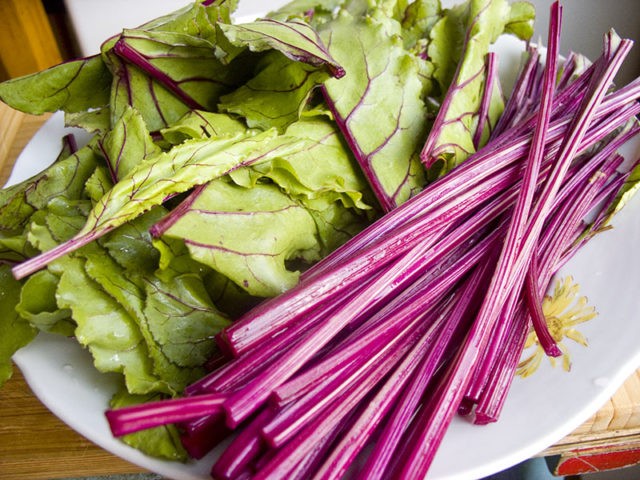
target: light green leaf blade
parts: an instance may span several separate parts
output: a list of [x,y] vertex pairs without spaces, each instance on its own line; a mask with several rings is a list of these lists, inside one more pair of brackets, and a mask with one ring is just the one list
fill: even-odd
[[[431,169],[433,176],[442,175],[461,163],[476,150],[473,140],[477,122],[476,114],[480,106],[485,76],[486,59],[490,46],[502,34],[506,32],[525,33],[529,32],[521,26],[511,31],[506,30],[512,19],[511,7],[506,0],[471,0],[448,11],[431,31],[431,41],[428,52],[436,68],[434,75],[440,84],[441,89],[446,95],[421,153],[421,158],[426,167]],[[520,23],[525,22],[526,11],[515,6],[516,17]],[[532,16],[528,21],[533,22]]]
[[269,18],[284,21],[294,18],[303,18],[308,17],[308,12],[313,12],[312,18],[305,18],[313,23],[311,24],[316,26],[326,20],[331,18],[334,10],[345,3],[345,0],[293,0],[266,15]]
[[106,161],[109,166],[112,179],[116,181],[127,175],[134,167],[143,162],[149,157],[156,156],[161,153],[161,149],[156,145],[148,131],[143,117],[135,109],[127,107],[113,127],[99,142],[101,151],[104,155]]
[[314,66],[327,68],[332,75],[339,77],[344,74],[341,66],[327,49],[316,31],[307,23],[299,19],[294,18],[285,21],[266,18],[243,24],[219,24],[219,27],[233,45],[240,46],[245,46],[255,53],[273,49],[279,51],[292,60],[303,62]]
[[253,297],[227,277],[197,261],[191,256],[186,246],[182,240],[165,236],[153,239],[153,245],[160,254],[159,268],[155,273],[156,277],[167,282],[171,282],[173,278],[196,272],[202,277],[204,286],[207,290],[210,298],[214,305],[229,318],[237,318],[259,302],[263,298]]
[[216,50],[216,44],[209,40],[197,36],[176,32],[133,30],[124,30],[113,49],[122,59],[121,48],[132,52],[147,65],[148,71],[157,80],[172,91],[191,107],[198,105],[200,109],[213,110],[220,95],[230,92],[236,85],[245,81],[251,64],[240,59],[236,62],[224,63],[219,59]]
[[111,116],[109,106],[84,111],[69,113],[65,113],[65,125],[69,127],[74,127],[81,128],[87,131],[87,132],[99,135],[104,134],[111,128]]
[[84,266],[85,261],[80,258],[67,257],[56,263],[56,269],[60,276],[57,298],[59,307],[71,309],[73,318],[78,325],[75,335],[79,343],[90,351],[97,369],[104,372],[118,372],[123,374],[129,392],[143,394],[153,391],[171,392],[166,383],[155,375],[152,362],[143,337],[135,321],[121,306],[87,275]]
[[339,79],[331,79],[325,83],[326,95],[342,132],[348,140],[372,187],[384,210],[389,210],[405,201],[424,186],[423,169],[418,159],[418,153],[426,136],[428,113],[423,100],[423,84],[419,78],[420,64],[416,58],[404,49],[401,39],[399,23],[385,17],[360,19],[343,14],[322,31],[331,53],[345,69],[346,75]]
[[244,85],[227,95],[222,96],[218,107],[221,111],[236,114],[245,118],[249,127],[265,130],[274,127],[281,131],[299,119],[313,90],[319,86],[329,78],[329,74],[325,71],[305,63],[293,61],[275,51],[267,53],[263,59],[259,62],[258,73]]
[[525,39],[532,38],[534,31],[532,19],[535,19],[535,7],[531,2],[525,1],[515,1],[511,3],[511,9],[509,19],[507,24],[505,27],[505,32],[513,34],[519,38]]
[[[175,308],[171,311],[159,309],[158,304],[162,305],[161,301],[156,300],[148,310],[148,282],[154,279],[144,280],[125,270],[103,252],[98,251],[86,255],[85,271],[89,279],[124,312],[135,326],[151,362],[151,371],[155,377],[162,381],[163,388],[149,391],[161,391],[174,395],[203,374],[201,365],[204,361],[202,357],[213,352],[212,336],[219,330],[212,325],[216,318],[212,307],[207,309],[202,305],[198,305],[198,311],[203,318],[188,317],[190,305],[181,310]],[[175,342],[194,355],[190,358],[175,354],[171,335],[175,335]],[[180,302],[182,293],[176,289],[174,298],[169,296],[166,300],[172,304]],[[208,328],[204,334],[200,327],[204,322]],[[200,320],[192,326],[188,324],[189,320]],[[175,318],[185,323],[181,324],[174,322]]]
[[180,98],[136,67],[122,60],[110,52],[104,56],[108,59],[111,70],[119,72],[115,78],[111,89],[110,106],[110,124],[114,125],[128,108],[133,107],[142,115],[149,130],[154,131],[167,127],[187,113],[191,109]]
[[63,63],[40,72],[10,80],[0,83],[0,99],[13,108],[31,114],[39,114],[61,110],[68,112],[78,112],[93,108],[101,107],[109,103],[109,95],[112,79],[111,74],[100,56],[94,56],[83,59]]
[[72,155],[54,163],[46,169],[33,177],[13,186],[0,190],[0,232],[7,232],[24,228],[31,215],[38,209],[44,208],[52,200],[60,197],[75,199],[82,197],[86,181],[93,173],[101,160],[93,148],[93,144],[89,144]]
[[185,192],[197,185],[201,185],[220,177],[238,168],[294,153],[307,147],[308,143],[301,139],[278,135],[274,130],[253,135],[249,134],[213,140],[195,140],[186,142],[156,156],[151,157],[136,167],[101,198],[89,214],[85,225],[79,233],[68,241],[42,254],[14,267],[13,271],[17,278],[21,278],[40,269],[50,262],[89,243],[116,228],[136,218],[152,208],[161,204],[171,195]]
[[55,297],[59,278],[48,270],[43,270],[29,277],[25,282],[20,294],[20,301],[16,306],[16,311],[33,326],[42,331],[57,333],[67,336],[72,336],[75,328],[75,324],[70,317],[70,311],[66,309],[59,309]]
[[196,110],[192,110],[173,125],[164,129],[160,132],[164,140],[171,145],[179,145],[187,140],[196,139],[204,140],[210,138],[232,137],[246,132],[248,127],[239,119],[226,114]]
[[273,296],[291,287],[297,282],[298,272],[288,270],[285,263],[289,259],[303,257],[318,258],[318,246],[314,220],[304,208],[272,184],[259,184],[247,189],[226,181],[216,181],[209,184],[190,200],[189,207],[163,234],[168,237],[182,239],[193,258],[228,277],[251,294],[257,296]]
[[0,297],[3,299],[0,303],[0,387],[12,376],[13,366],[11,358],[16,351],[30,342],[37,335],[37,330],[19,316],[15,309],[20,297],[21,283],[13,278],[10,268],[6,265],[0,265]]
[[[180,368],[189,371],[195,368],[200,376],[201,368],[213,355],[217,348],[213,338],[221,329],[230,324],[230,320],[219,312],[212,302],[206,289],[202,278],[196,273],[187,273],[163,280],[156,276],[144,277],[146,297],[144,312],[151,335],[168,360]],[[194,381],[195,374],[188,381]]]
[[249,188],[266,177],[277,184],[288,194],[308,206],[316,199],[331,202],[339,202],[346,207],[364,211],[372,210],[374,201],[367,182],[335,124],[327,114],[308,116],[290,126],[285,133],[289,136],[301,138],[308,142],[309,147],[286,156],[275,158],[271,161],[231,172],[230,176],[239,184]]
[[244,135],[212,140],[197,140],[186,142],[139,165],[131,171],[106,194],[89,216],[87,224],[78,235],[83,235],[112,229],[129,221],[155,206],[159,205],[171,194],[182,193],[197,185],[201,185],[220,177],[238,168],[292,153],[306,147],[306,143],[296,138],[279,136],[272,130],[254,135]]

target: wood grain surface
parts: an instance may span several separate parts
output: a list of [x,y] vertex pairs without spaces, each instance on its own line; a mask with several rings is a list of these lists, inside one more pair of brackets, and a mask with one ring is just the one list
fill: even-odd
[[63,423],[46,409],[43,405],[32,393],[18,369],[14,367],[14,375],[0,390],[0,480],[29,480],[71,478],[118,474],[140,473],[144,470],[109,453],[78,434]]
[[60,63],[62,59],[61,53],[42,2],[38,0],[0,0],[0,79],[12,78],[36,72]]

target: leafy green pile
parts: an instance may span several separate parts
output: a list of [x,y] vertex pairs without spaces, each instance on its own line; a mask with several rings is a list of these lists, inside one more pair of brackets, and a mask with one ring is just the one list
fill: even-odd
[[[255,22],[239,25],[230,19],[237,2],[204,0],[105,41],[100,55],[68,62],[39,73],[0,84],[0,100],[30,114],[64,110],[67,125],[81,127],[94,135],[87,145],[76,150],[67,143],[54,163],[35,177],[0,191],[0,346],[0,382],[10,377],[10,356],[42,330],[72,336],[90,350],[99,371],[122,373],[126,389],[117,396],[116,405],[176,394],[204,373],[208,360],[216,356],[215,334],[261,298],[274,296],[296,284],[301,271],[337,248],[377,217],[422,190],[430,175],[419,156],[429,134],[441,146],[436,175],[462,162],[472,151],[485,77],[485,56],[491,43],[506,31],[527,40],[532,32],[533,9],[529,4],[502,0],[471,0],[452,9],[443,9],[438,0],[297,0]],[[170,429],[164,441],[148,443],[146,450],[175,459],[182,456]],[[501,113],[501,97],[493,94],[490,125]],[[442,102],[451,87],[456,88],[443,109]]]

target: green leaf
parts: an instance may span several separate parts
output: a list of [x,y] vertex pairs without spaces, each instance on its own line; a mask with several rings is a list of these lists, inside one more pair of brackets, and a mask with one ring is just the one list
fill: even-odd
[[[440,97],[444,96],[454,79],[457,67],[462,58],[468,12],[464,8],[468,4],[464,4],[447,10],[432,27],[429,32],[429,43],[427,54],[435,67],[433,75],[439,86]],[[484,54],[479,60],[484,64]]]
[[260,52],[273,49],[278,51],[293,60],[303,62],[317,67],[327,68],[331,74],[338,77],[344,74],[343,70],[340,64],[336,62],[325,46],[315,30],[308,23],[294,18],[290,20],[284,21],[273,19],[261,19],[254,22],[242,24],[219,24],[219,27],[233,45],[247,47],[254,52]]
[[222,96],[218,108],[222,111],[236,114],[246,118],[247,124],[251,127],[265,130],[274,127],[281,131],[299,119],[313,90],[330,78],[328,73],[309,64],[293,61],[276,51],[266,54],[259,64],[257,75],[232,93]]
[[2,300],[0,303],[0,387],[12,376],[13,368],[11,358],[16,351],[30,342],[37,335],[37,330],[30,325],[19,316],[15,308],[20,299],[21,283],[14,279],[8,265],[0,265],[0,297]]
[[[51,263],[48,270],[35,273],[26,280],[18,311],[40,329],[73,335],[92,352],[97,369],[102,371],[123,373],[131,392],[142,393],[160,391],[174,395],[202,374],[201,365],[215,350],[213,335],[229,321],[215,309],[209,298],[198,269],[180,276],[166,275],[162,278],[154,276],[160,255],[152,246],[148,228],[165,214],[162,208],[158,208],[112,232],[100,243],[94,242]],[[48,208],[36,212],[30,226],[29,237],[36,246],[51,248],[75,233],[83,225],[86,214],[76,210],[74,201],[65,205],[61,198],[49,203]],[[75,323],[68,322],[69,312]]]
[[127,106],[133,107],[141,113],[149,130],[154,131],[170,126],[193,108],[214,108],[220,94],[231,91],[236,82],[240,82],[250,65],[241,60],[228,65],[243,49],[232,46],[218,28],[218,21],[228,22],[235,2],[218,2],[214,5],[206,6],[197,1],[182,9],[147,23],[134,30],[127,30],[103,43],[102,58],[114,76],[110,97],[111,121],[112,125],[122,115]]
[[[146,393],[154,391],[161,391],[173,395],[181,390],[190,381],[197,377],[198,372],[188,371],[183,371],[166,356],[150,332],[147,319],[143,312],[146,297],[143,285],[131,279],[128,274],[107,255],[99,251],[87,255],[83,267],[85,274],[96,290],[105,298],[104,303],[111,302],[122,317],[126,317],[131,326],[131,330],[135,332],[141,345],[151,363],[148,367],[148,373],[161,382],[151,386],[146,390],[133,390],[129,387],[130,391],[137,393]],[[98,327],[92,326],[90,331],[92,335]],[[131,369],[140,367],[135,363],[131,363]],[[110,342],[105,340],[104,347],[109,346]],[[91,343],[98,341],[92,336]],[[78,314],[74,310],[74,318]],[[89,325],[88,318],[85,324]],[[96,362],[101,360],[97,357]]]
[[198,140],[186,142],[156,156],[137,166],[108,192],[90,214],[87,223],[79,235],[93,234],[110,230],[135,218],[154,206],[160,205],[169,195],[184,192],[197,185],[201,185],[220,177],[237,168],[293,153],[306,147],[307,143],[296,138],[276,135],[273,130],[255,135],[240,135],[230,138]]
[[91,200],[94,206],[113,186],[113,181],[106,164],[98,166],[87,180],[86,180],[84,192],[87,197]]
[[216,347],[212,336],[230,322],[214,306],[204,285],[203,269],[192,261],[183,272],[165,270],[157,274],[160,254],[153,246],[149,228],[166,213],[163,208],[159,207],[119,228],[99,242],[107,252],[94,252],[87,254],[86,271],[93,279],[135,318],[144,337],[154,362],[154,371],[177,391],[201,374],[201,366],[213,353]]
[[[251,188],[268,179],[276,184],[306,208],[316,224],[316,230],[321,256],[325,255],[356,233],[365,225],[366,216],[361,211],[370,211],[373,202],[367,183],[335,125],[327,111],[318,111],[308,115],[288,127],[286,135],[299,137],[309,141],[310,145],[307,149],[254,166],[233,171],[229,174],[237,184]],[[301,254],[305,262],[310,262],[318,257],[315,253],[307,258]]]
[[411,49],[418,45],[421,40],[426,40],[430,31],[442,16],[442,10],[440,0],[418,0],[409,4],[406,9],[403,18],[400,20],[402,25],[405,48]]
[[385,17],[360,19],[344,14],[324,28],[323,34],[331,53],[345,69],[347,75],[340,79],[331,79],[325,83],[326,96],[342,132],[346,136],[376,195],[386,211],[407,200],[424,186],[423,169],[418,159],[418,153],[426,136],[428,113],[423,100],[423,85],[418,75],[421,70],[420,62],[402,47],[400,23]]
[[[88,147],[65,159],[58,161],[42,173],[19,184],[0,191],[0,199],[4,204],[0,209],[0,250],[4,259],[11,261],[21,261],[37,255],[38,251],[42,251],[53,247],[74,235],[85,222],[90,205],[88,201],[84,200],[83,183],[94,167],[97,160],[91,148]],[[55,232],[56,238],[52,238],[51,231]]]
[[156,275],[164,279],[170,279],[181,274],[196,272],[204,273],[207,267],[192,258],[183,242],[164,236],[166,237],[156,237],[152,239],[152,244],[159,254],[159,263]]
[[191,106],[199,105],[201,109],[214,109],[219,96],[230,91],[235,85],[244,81],[249,67],[242,61],[225,64],[218,57],[215,43],[207,39],[178,32],[131,30],[124,30],[118,41],[116,51],[124,45],[140,56],[137,66],[142,68],[142,62],[148,67],[147,73],[151,73],[167,88],[172,87],[175,94],[184,96],[183,100]]
[[409,0],[377,0],[374,2],[377,9],[382,13],[390,18],[400,22],[405,18],[406,12],[409,2]]
[[93,56],[87,58],[63,63],[40,72],[10,80],[0,83],[0,99],[13,108],[32,114],[39,114],[61,110],[68,112],[78,112],[93,108],[101,107],[109,103],[109,95],[112,79],[111,75],[100,56]]
[[298,17],[298,18],[308,16],[308,12],[313,12],[312,18],[308,19],[316,26],[332,18],[333,11],[344,4],[346,0],[293,0],[271,12],[266,17],[283,21]]
[[155,207],[148,212],[132,221],[121,226],[103,237],[99,243],[118,264],[129,272],[136,272],[140,274],[147,274],[152,273],[157,269],[160,258],[160,252],[153,245],[149,229],[166,215],[167,211],[162,207]]
[[165,282],[171,282],[173,278],[188,274],[197,273],[201,276],[203,283],[213,304],[229,318],[237,318],[263,299],[252,296],[228,278],[192,258],[186,246],[182,240],[166,236],[153,239],[153,244],[160,255],[159,268],[154,275]]
[[482,100],[486,56],[492,43],[503,33],[527,33],[527,30],[521,27],[510,30],[506,27],[516,18],[521,23],[526,21],[533,22],[533,17],[526,17],[527,11],[516,5],[513,12],[507,0],[472,0],[449,10],[431,31],[431,41],[428,52],[436,68],[434,75],[440,84],[441,91],[447,93],[421,154],[422,162],[432,170],[433,175],[442,175],[461,163],[475,151],[474,138],[477,120],[475,116]]
[[31,246],[27,239],[25,231],[12,236],[6,234],[0,233],[0,264],[17,264],[33,256],[37,255],[38,251]]
[[136,218],[155,206],[161,205],[171,195],[184,192],[197,185],[201,185],[243,166],[268,161],[273,158],[294,153],[307,147],[308,143],[301,139],[278,135],[273,130],[254,135],[248,135],[212,140],[193,140],[176,146],[169,151],[149,158],[131,171],[100,199],[88,216],[87,222],[80,232],[67,242],[19,265],[14,268],[14,273],[19,279],[40,269],[51,261],[101,237],[110,231]]
[[522,39],[528,39],[533,36],[534,30],[533,19],[535,19],[535,8],[533,4],[527,1],[516,1],[511,3],[511,7],[509,19],[507,24],[505,27],[505,32],[510,33]]
[[318,247],[315,222],[306,210],[272,184],[258,184],[248,189],[223,181],[216,181],[209,184],[190,200],[189,207],[163,234],[169,237],[183,239],[193,258],[221,273],[255,296],[273,296],[291,287],[297,282],[299,273],[287,270],[285,261],[295,258],[318,258]]
[[109,59],[110,69],[117,72],[112,86],[110,104],[110,121],[112,125],[119,119],[127,108],[132,107],[141,113],[149,130],[154,131],[168,126],[186,114],[190,108],[170,91],[156,81],[151,79],[145,72],[111,54],[104,55]]
[[227,277],[211,269],[204,278],[204,284],[208,291],[211,299],[218,309],[226,314],[229,318],[234,319],[239,317],[261,302],[263,298],[250,295],[249,293]]
[[184,369],[197,369],[196,375],[192,375],[186,382],[192,381],[203,373],[199,370],[217,349],[213,336],[230,323],[229,319],[222,315],[213,304],[200,276],[195,273],[187,273],[165,280],[152,276],[145,277],[146,301],[144,311],[151,335],[165,356],[174,364]]
[[351,208],[347,208],[339,202],[334,201],[330,201],[330,197],[318,197],[317,199],[304,202],[310,215],[312,216],[316,224],[318,240],[321,246],[321,256],[324,257],[358,233],[370,223],[370,219],[357,210]]
[[98,134],[98,135],[106,133],[111,127],[111,115],[109,106],[85,111],[70,113],[65,113],[65,125],[69,127],[74,127],[81,128],[90,133]]
[[216,26],[218,21],[229,22],[231,18],[231,14],[235,11],[237,5],[237,1],[222,1],[218,0],[213,4],[206,6],[200,1],[191,2],[184,7],[166,15],[154,19],[142,25],[141,29],[148,31],[165,32],[176,32],[198,37],[209,41],[215,44],[219,36]]
[[216,113],[198,110],[193,110],[188,113],[173,125],[164,129],[160,132],[164,140],[173,145],[178,145],[187,140],[196,139],[204,140],[210,138],[226,138],[245,133],[247,129],[246,125],[238,119],[227,114]]
[[[135,286],[126,281],[126,275],[96,242],[73,253],[53,261],[49,266],[49,274],[39,272],[29,277],[25,284],[25,295],[29,295],[38,286],[42,291],[45,280],[49,282],[48,288],[53,288],[55,282],[55,300],[60,310],[70,312],[76,327],[73,333],[80,343],[90,350],[99,371],[122,373],[131,392],[145,393],[152,391],[174,392],[170,385],[172,379],[165,381],[156,372],[150,358],[150,352],[135,315],[135,300],[143,296],[130,293],[136,291]],[[29,229],[29,240],[39,249],[50,249],[63,242],[78,231],[86,220],[86,211],[77,208],[77,202],[65,201],[63,197],[50,201],[47,207],[34,213]],[[129,296],[114,297],[105,286],[97,282],[86,270],[89,257],[98,257],[101,262],[112,262],[114,266],[106,275],[109,279],[106,285],[114,289],[123,284],[128,287]],[[25,310],[33,303],[33,299],[23,299]],[[60,331],[61,326],[54,323],[55,330]],[[140,302],[137,311],[143,309]]]
[[20,184],[16,185],[0,190],[0,232],[5,234],[13,232],[22,228],[35,210],[33,206],[26,202],[25,198],[29,190],[28,189],[30,185],[36,185],[37,183],[32,181],[28,181]]
[[54,273],[61,275],[57,293],[57,301],[60,308],[69,308],[77,325],[75,335],[79,343],[89,349],[93,357],[96,368],[104,372],[118,372],[123,374],[128,390],[133,393],[145,393],[158,391],[171,392],[166,383],[155,375],[152,361],[144,339],[136,322],[118,303],[87,275],[84,266],[85,261],[81,258],[65,257],[52,266]]
[[125,176],[136,166],[148,158],[160,154],[161,150],[154,142],[150,135],[142,116],[134,108],[126,108],[122,115],[111,129],[99,143],[108,165],[114,182]]
[[133,268],[141,263],[138,259],[134,265],[120,266],[106,252],[96,251],[84,255],[87,259],[85,269],[89,277],[119,304],[135,321],[146,344],[153,366],[154,373],[168,385],[172,392],[179,392],[188,384],[202,375],[202,365],[212,355],[216,348],[213,338],[216,333],[230,322],[213,306],[198,271],[162,278],[144,270],[140,271]]
[[311,206],[312,201],[319,199],[328,202],[339,202],[345,207],[360,210],[371,210],[374,201],[369,190],[368,184],[336,126],[327,115],[315,115],[306,117],[290,126],[286,131],[286,135],[303,139],[309,144],[308,148],[247,168],[235,170],[229,174],[235,182],[246,187],[251,187],[266,177],[274,182],[288,194],[307,206]]
[[24,284],[20,296],[20,301],[16,306],[16,311],[33,326],[42,331],[61,334],[67,336],[72,336],[75,328],[75,324],[70,317],[70,310],[59,308],[55,297],[59,279],[57,276],[47,270],[43,270],[29,277]]
[[172,145],[178,145],[186,141],[195,139],[204,140],[208,138],[228,138],[243,134],[247,132],[247,126],[237,118],[226,114],[210,112],[206,112],[201,110],[192,110],[170,127],[164,129],[160,131],[163,139]]
[[12,231],[23,228],[30,217],[37,209],[43,208],[53,199],[60,197],[75,199],[82,198],[86,180],[91,176],[101,159],[95,152],[90,144],[65,159],[56,162],[42,172],[33,177],[13,186],[0,190],[0,231]]
[[87,200],[69,200],[62,196],[53,199],[48,203],[46,207],[40,209],[32,215],[29,226],[27,230],[27,237],[29,241],[33,246],[41,251],[45,251],[72,238],[82,227],[86,221],[87,214],[92,204]]

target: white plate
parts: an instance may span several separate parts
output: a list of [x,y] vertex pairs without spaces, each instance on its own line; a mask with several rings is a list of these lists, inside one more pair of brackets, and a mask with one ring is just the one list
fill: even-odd
[[[588,244],[563,271],[572,275],[581,286],[580,290],[598,310],[599,316],[578,328],[590,340],[588,349],[572,344],[573,367],[570,373],[544,365],[536,374],[524,380],[516,378],[499,422],[486,426],[475,426],[457,418],[450,427],[429,473],[430,480],[472,480],[492,474],[533,456],[571,432],[590,417],[640,364],[640,322],[637,317],[640,310],[640,251],[637,247],[640,237],[640,198],[636,197],[614,220],[615,229],[601,235]],[[167,477],[179,479],[209,479],[209,471],[215,452],[201,461],[185,465],[150,458],[112,438],[103,414],[114,387],[113,376],[98,373],[93,367],[89,354],[71,340],[41,333],[35,341],[15,354],[14,359],[36,396],[57,416],[85,437],[109,451],[137,465]],[[64,128],[62,115],[56,113],[35,136],[20,156],[10,180],[15,183],[41,170],[55,157]],[[640,155],[640,144],[633,147],[633,155]]]

